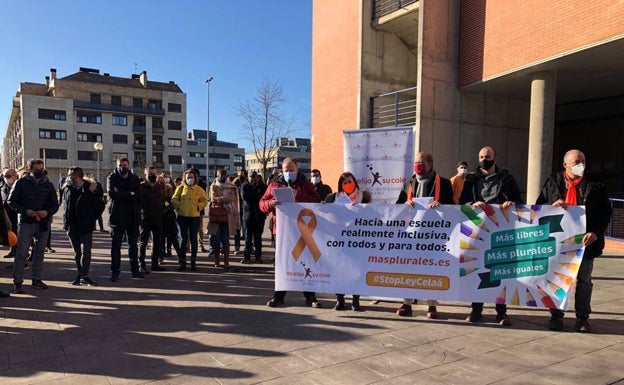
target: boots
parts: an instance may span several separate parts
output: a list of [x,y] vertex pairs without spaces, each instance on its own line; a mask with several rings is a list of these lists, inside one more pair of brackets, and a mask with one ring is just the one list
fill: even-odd
[[191,260],[191,265],[190,270],[193,271],[197,271],[196,262],[195,260]]
[[336,297],[337,301],[334,307],[335,310],[340,311],[344,310],[345,308],[345,303],[344,294],[336,294]]
[[181,259],[180,264],[177,270],[178,271],[185,271],[186,269],[186,260],[182,260]]
[[224,267],[225,269],[229,269],[230,265],[229,264],[229,260],[230,248],[229,244],[225,244],[224,246],[223,244],[224,260]]
[[359,299],[360,301],[360,295],[353,295],[352,303],[351,307],[353,311],[360,311],[361,309]]
[[219,267],[220,265],[221,246],[220,244],[216,244],[213,246],[215,262],[214,263],[214,267]]

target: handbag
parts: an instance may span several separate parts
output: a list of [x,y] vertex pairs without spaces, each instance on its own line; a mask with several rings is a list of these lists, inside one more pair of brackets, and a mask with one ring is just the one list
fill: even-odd
[[208,214],[209,216],[209,223],[227,223],[229,219],[228,216],[228,211],[224,208],[226,207],[219,206],[215,206],[211,204],[209,208]]

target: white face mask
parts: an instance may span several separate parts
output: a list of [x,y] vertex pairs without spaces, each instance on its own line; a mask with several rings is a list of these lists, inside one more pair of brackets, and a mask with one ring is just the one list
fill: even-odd
[[580,163],[571,167],[571,173],[576,176],[581,177],[583,176],[585,167],[584,163]]
[[313,184],[317,184],[320,183],[320,178],[315,176],[313,177],[311,177],[311,181]]
[[289,182],[292,184],[296,181],[297,173],[298,172],[288,171],[283,173],[284,175],[284,179],[287,183]]
[[164,182],[168,184],[170,183],[171,179],[167,177],[165,179],[164,177]]
[[457,170],[460,175],[466,175],[468,172],[467,168],[458,168]]

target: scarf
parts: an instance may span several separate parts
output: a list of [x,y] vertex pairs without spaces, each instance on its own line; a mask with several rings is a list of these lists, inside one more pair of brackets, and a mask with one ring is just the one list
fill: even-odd
[[[440,194],[440,176],[437,174],[435,174],[434,195],[434,201],[435,201],[439,202]],[[414,199],[412,184],[411,182],[409,185],[407,197],[407,201],[410,202]],[[422,197],[423,194],[425,190],[424,191],[424,187],[425,186],[421,187],[424,180],[424,178],[420,181],[417,193],[418,197]]]
[[563,172],[567,185],[567,190],[565,200],[566,205],[577,205],[577,187],[582,180],[582,176],[575,179],[570,179],[565,171]]

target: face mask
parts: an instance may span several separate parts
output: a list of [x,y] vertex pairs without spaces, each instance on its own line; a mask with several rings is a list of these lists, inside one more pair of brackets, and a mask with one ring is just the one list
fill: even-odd
[[194,178],[186,178],[186,182],[189,186],[193,186],[195,182]]
[[584,172],[585,166],[582,162],[578,164],[571,167],[571,173],[576,176],[581,177],[583,176]]
[[227,178],[220,178],[217,180],[221,183],[225,183]]
[[426,165],[423,163],[416,163],[414,166],[414,171],[416,175],[425,175],[426,173]]
[[480,162],[479,163],[480,168],[487,171],[488,170],[494,165],[495,161],[493,160],[484,160]]
[[156,181],[157,177],[156,175],[149,175],[148,178],[149,181],[153,183]]
[[457,170],[460,175],[466,175],[468,172],[469,171],[465,168],[458,168],[458,170]]
[[286,171],[288,172],[284,172],[284,178],[287,183],[291,185],[294,184],[295,181],[297,176],[297,173],[292,171]]
[[167,185],[168,184],[171,182],[171,179],[166,177],[165,176],[164,181]]
[[65,182],[68,186],[72,186],[74,183],[74,181],[72,179],[68,178],[67,178]]
[[33,176],[37,179],[41,179],[44,175],[43,171],[41,170],[36,170],[33,172]]
[[316,185],[316,184],[320,183],[320,178],[315,176],[311,178],[311,182]]
[[356,187],[355,182],[346,182],[348,183],[343,183],[342,188],[344,192],[348,194],[352,194],[355,191]]
[[119,166],[118,168],[118,172],[122,175],[128,174],[129,170],[128,168],[123,166]]

